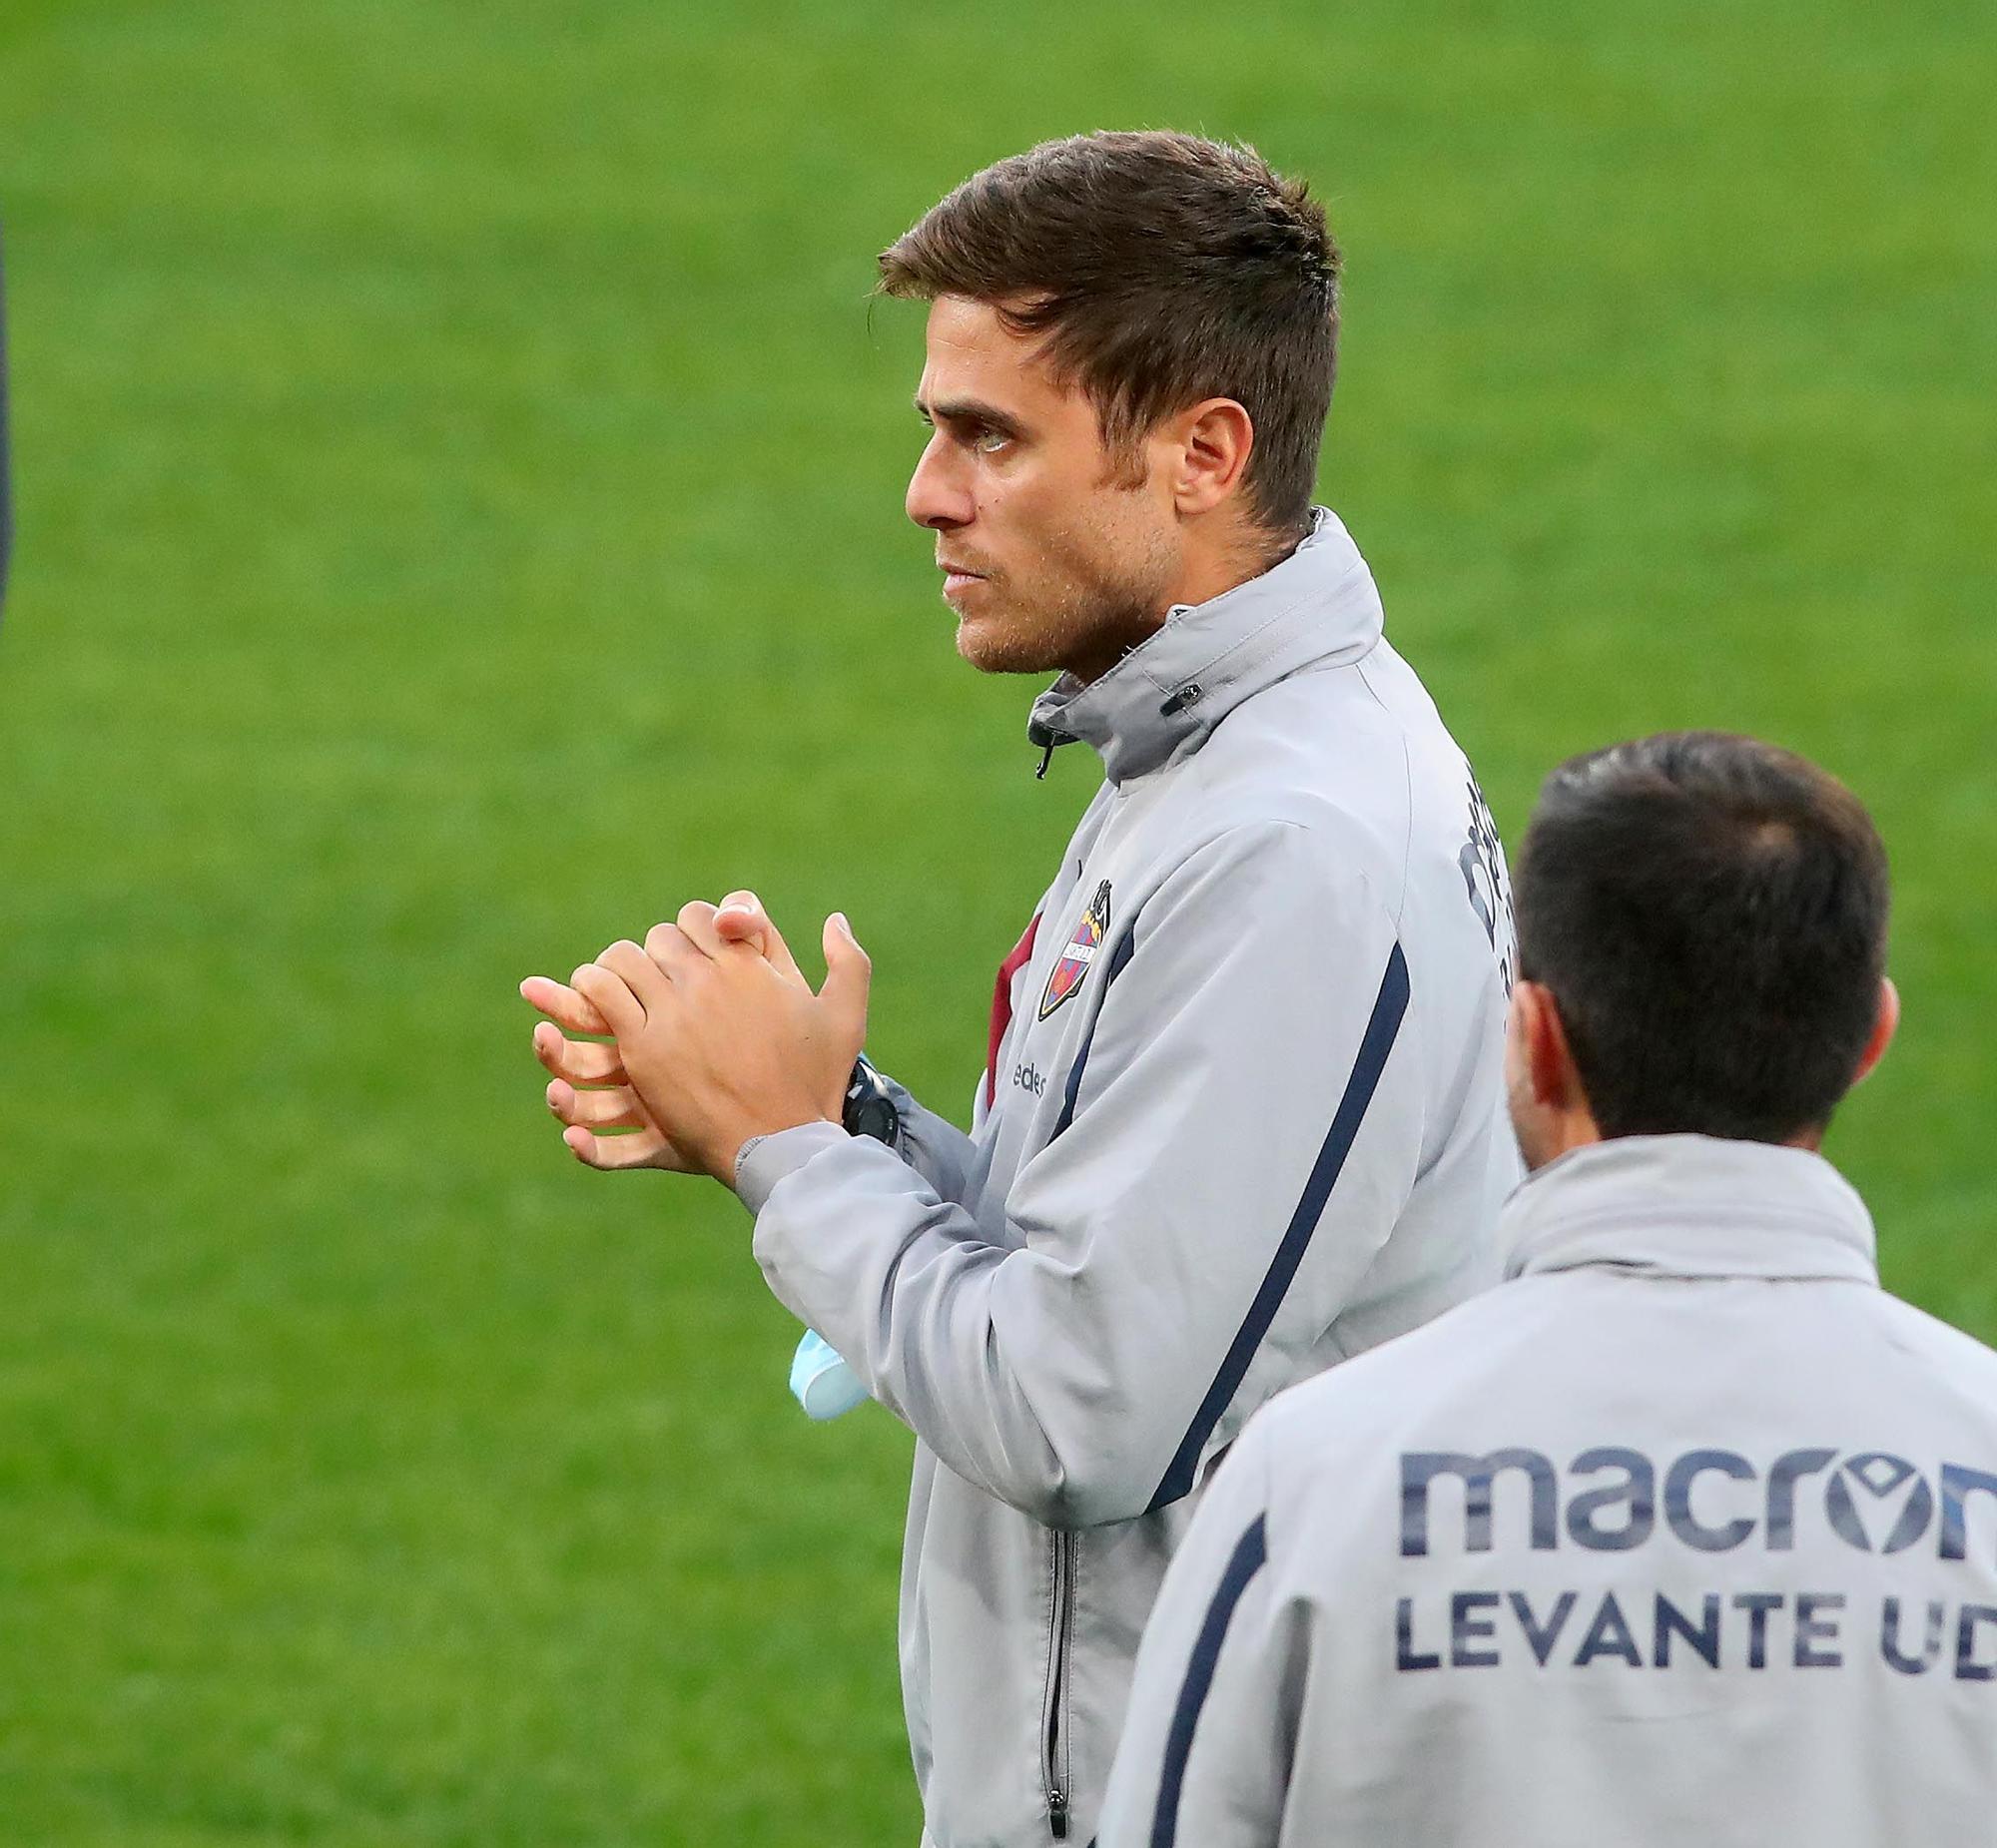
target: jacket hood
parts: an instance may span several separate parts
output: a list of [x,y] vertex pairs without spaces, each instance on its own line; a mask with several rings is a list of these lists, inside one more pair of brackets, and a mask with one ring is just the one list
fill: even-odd
[[1324,662],[1342,665],[1366,656],[1384,633],[1381,605],[1370,571],[1345,527],[1330,509],[1316,508],[1311,531],[1293,553],[1269,570],[1198,606],[1174,606],[1161,628],[1091,684],[1064,674],[1034,702],[1027,737],[1043,749],[1078,740],[1095,749],[1112,784],[1144,775],[1199,741],[1239,702],[1306,666]]

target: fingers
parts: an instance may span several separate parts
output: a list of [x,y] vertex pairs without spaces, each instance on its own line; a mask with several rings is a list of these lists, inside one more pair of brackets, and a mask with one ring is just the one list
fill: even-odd
[[675,924],[658,924],[648,932],[640,958],[648,964],[650,980],[662,988],[669,988],[671,979],[692,979],[711,959]]
[[649,1126],[631,1087],[623,1085],[599,1089],[579,1089],[557,1077],[546,1086],[546,1100],[550,1111],[566,1125],[593,1128],[641,1128]]
[[[649,948],[622,938],[600,954],[596,962],[622,979],[648,1015],[671,1003],[670,970],[654,946]],[[671,925],[657,925],[649,935],[648,944],[670,931],[678,946],[676,960],[683,968],[688,961],[706,961]]]
[[573,972],[572,985],[595,1006],[612,1032],[622,1035],[641,1030],[647,1017],[643,996],[665,986],[665,978],[650,957],[634,943],[623,940],[608,947],[598,961],[582,965]]
[[[692,902],[681,908],[676,920],[676,927],[681,934],[707,957],[720,955],[724,946],[723,939],[715,927],[716,907],[702,902]],[[651,949],[651,939],[648,934],[647,949]]]
[[622,1083],[626,1076],[616,1045],[587,1040],[569,1040],[552,1024],[542,1020],[534,1029],[533,1044],[536,1057],[554,1075],[575,1084]]
[[741,890],[729,894],[723,901],[714,921],[717,933],[725,941],[752,943],[787,979],[802,982],[804,978],[785,940],[753,892]]
[[611,1030],[596,1008],[571,986],[535,974],[521,982],[519,992],[530,1004],[571,1032],[591,1034],[606,1034]]
[[569,1127],[563,1131],[563,1142],[583,1165],[603,1171],[620,1171],[649,1167],[674,1172],[693,1172],[691,1165],[682,1159],[665,1136],[651,1128],[620,1135],[600,1135],[581,1127]]
[[872,962],[859,944],[844,914],[837,913],[827,920],[822,935],[828,973],[818,993],[839,1030],[853,1042],[856,1052],[865,1040]]

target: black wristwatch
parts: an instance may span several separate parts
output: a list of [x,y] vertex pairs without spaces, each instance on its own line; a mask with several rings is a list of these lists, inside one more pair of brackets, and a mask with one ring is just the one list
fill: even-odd
[[893,1147],[899,1140],[901,1125],[900,1115],[886,1082],[863,1054],[856,1061],[844,1098],[842,1122],[849,1135],[873,1137]]

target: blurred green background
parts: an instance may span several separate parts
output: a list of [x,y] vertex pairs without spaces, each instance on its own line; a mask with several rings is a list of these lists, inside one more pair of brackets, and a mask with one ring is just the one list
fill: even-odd
[[1428,679],[1514,838],[1549,764],[1609,737],[1689,722],[1755,730],[1822,757],[1871,802],[1896,856],[1903,1042],[1832,1140],[1883,1222],[1887,1278],[1929,1308],[1997,1337],[1997,164],[1989,109],[1997,20],[1985,3],[1340,6],[765,5],[9,0],[0,12],[0,200],[12,303],[20,552],[0,649],[0,952],[7,970],[0,1145],[0,1840],[9,1844],[914,1842],[891,1627],[908,1440],[879,1412],[815,1431],[784,1394],[793,1326],[763,1291],[740,1210],[716,1189],[574,1167],[544,1112],[515,981],[745,881],[803,937],[844,906],[877,959],[877,1053],[947,1108],[969,1100],[992,980],[1092,779],[1078,751],[1035,784],[1020,681],[982,682],[956,660],[924,537],[902,520],[921,312],[866,304],[874,252],[968,171],[1042,137],[1095,126],[1175,125],[1247,139],[1318,183],[1349,253],[1347,339],[1324,484],[1376,565],[1396,640]]

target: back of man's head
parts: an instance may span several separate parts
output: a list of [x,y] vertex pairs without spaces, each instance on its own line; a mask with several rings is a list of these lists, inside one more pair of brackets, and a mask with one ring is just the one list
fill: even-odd
[[1863,805],[1833,777],[1800,757],[1743,736],[1674,732],[1612,747],[1565,762],[1547,779],[1521,854],[1516,883],[1521,977],[1549,994],[1595,1125],[1603,1137],[1683,1132],[1778,1143],[1813,1139],[1879,1045],[1889,901],[1886,853]]
[[957,188],[880,256],[881,289],[891,296],[921,300],[955,297],[994,306],[1013,332],[1041,334],[1054,372],[1088,394],[1110,447],[1127,448],[1159,420],[1208,397],[1231,398],[1246,408],[1255,436],[1243,484],[1260,527],[1294,536],[1307,526],[1335,369],[1339,255],[1320,208],[1303,183],[1276,174],[1254,151],[1176,132],[1098,132],[1043,144],[986,169]]

